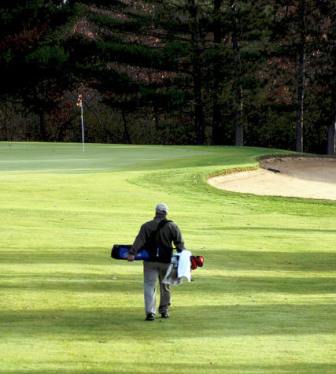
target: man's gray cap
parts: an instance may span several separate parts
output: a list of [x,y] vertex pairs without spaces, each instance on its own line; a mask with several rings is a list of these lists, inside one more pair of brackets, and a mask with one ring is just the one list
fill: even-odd
[[160,203],[156,205],[155,209],[156,213],[163,214],[167,214],[168,212],[168,206],[164,203]]

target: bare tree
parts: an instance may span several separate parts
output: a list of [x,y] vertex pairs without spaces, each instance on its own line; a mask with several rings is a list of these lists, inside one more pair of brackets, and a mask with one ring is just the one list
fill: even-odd
[[296,132],[296,152],[303,152],[303,137],[304,115],[304,106],[305,84],[305,65],[306,33],[306,0],[300,0],[299,5],[299,16],[300,36],[298,48],[298,54],[297,77],[297,109]]

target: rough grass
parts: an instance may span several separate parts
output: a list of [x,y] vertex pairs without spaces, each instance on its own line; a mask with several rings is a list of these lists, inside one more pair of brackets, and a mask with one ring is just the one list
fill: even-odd
[[[205,183],[206,176],[230,168],[256,167],[256,157],[278,151],[252,148],[212,147],[180,147],[88,145],[84,155],[78,144],[0,143],[0,373],[37,374],[128,373],[196,373],[336,373],[336,282],[336,204],[332,202],[282,198],[260,197],[218,191]],[[188,248],[206,257],[206,267],[195,272],[193,282],[174,288],[171,319],[152,323],[144,322],[141,262],[130,264],[109,258],[112,243],[130,243],[144,220],[151,219],[154,205],[162,200],[170,206],[171,216],[183,231]]]

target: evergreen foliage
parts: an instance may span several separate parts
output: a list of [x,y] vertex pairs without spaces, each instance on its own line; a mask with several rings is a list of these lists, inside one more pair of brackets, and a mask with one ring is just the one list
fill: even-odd
[[64,49],[63,42],[68,30],[68,24],[74,15],[72,6],[61,1],[46,1],[40,0],[26,1],[16,0],[18,1],[2,2],[0,9],[0,36],[2,41],[0,47],[0,78],[2,82],[0,90],[0,99],[7,101],[17,100],[32,112],[38,115],[39,119],[37,131],[37,139],[48,140],[48,135],[46,131],[46,117],[55,106],[57,102],[62,96],[64,91],[71,84],[71,76],[68,64],[69,56],[68,52]]
[[[2,83],[0,90],[0,136],[5,139],[10,132],[13,139],[76,140],[78,135],[78,113],[74,104],[79,91],[83,94],[88,122],[88,137],[93,141],[165,143],[229,144],[277,147],[317,152],[335,153],[335,120],[336,116],[335,81],[335,3],[328,1],[298,0],[281,1],[213,0],[171,0],[163,2],[154,0],[135,0],[63,1],[40,0],[28,1],[2,1],[0,8],[0,76]],[[15,107],[31,116],[24,132],[11,125],[16,120],[12,113]],[[102,118],[108,119],[104,125]]]

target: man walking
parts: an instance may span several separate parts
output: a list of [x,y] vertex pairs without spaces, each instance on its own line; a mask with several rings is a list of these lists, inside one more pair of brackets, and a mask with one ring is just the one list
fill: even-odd
[[150,256],[149,261],[144,261],[144,296],[146,317],[146,321],[154,321],[156,310],[156,286],[157,280],[159,280],[160,290],[160,297],[159,312],[162,318],[169,318],[169,307],[171,303],[171,295],[169,285],[161,283],[165,275],[170,264],[173,251],[172,242],[175,246],[177,251],[180,252],[184,249],[184,242],[179,228],[173,221],[167,220],[168,206],[163,203],[156,205],[154,219],[143,224],[129,252],[128,261],[133,261],[138,251],[142,248],[148,249]]

